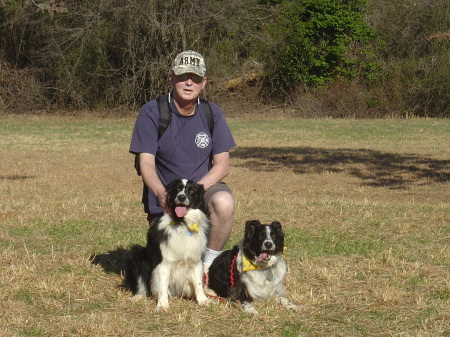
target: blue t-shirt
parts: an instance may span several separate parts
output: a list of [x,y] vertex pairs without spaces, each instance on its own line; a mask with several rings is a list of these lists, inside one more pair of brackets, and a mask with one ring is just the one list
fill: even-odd
[[[129,152],[134,154],[143,153],[149,153],[155,156],[156,171],[162,183],[166,185],[174,179],[190,179],[198,182],[208,172],[210,156],[228,151],[236,145],[222,112],[216,104],[210,103],[214,124],[212,137],[209,131],[207,121],[201,104],[197,104],[193,116],[184,116],[179,114],[173,102],[170,102],[171,118],[170,123],[161,137],[158,141],[159,113],[156,99],[144,104],[139,113],[133,131]],[[162,211],[154,194],[144,186],[143,199],[145,213],[158,213]]]

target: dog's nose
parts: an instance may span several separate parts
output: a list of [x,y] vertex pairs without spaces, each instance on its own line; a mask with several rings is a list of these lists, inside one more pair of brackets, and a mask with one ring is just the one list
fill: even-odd
[[178,195],[177,198],[179,202],[184,202],[186,200],[186,196],[184,195]]
[[272,242],[266,242],[265,241],[264,246],[266,249],[271,249],[273,245]]

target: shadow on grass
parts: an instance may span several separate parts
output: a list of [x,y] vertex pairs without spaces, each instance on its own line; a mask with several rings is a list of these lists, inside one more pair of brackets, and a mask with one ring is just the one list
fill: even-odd
[[116,248],[116,249],[103,254],[97,254],[91,256],[90,260],[92,264],[101,266],[105,272],[110,273],[114,273],[119,275],[123,275],[125,271],[127,262],[129,258],[131,251],[132,250],[121,247]]
[[9,175],[7,176],[0,176],[0,180],[18,181],[22,180],[33,179],[37,177],[33,176],[17,175]]
[[238,166],[249,168],[256,171],[276,171],[284,169],[288,169],[297,174],[332,172],[344,172],[361,179],[363,185],[396,189],[406,188],[411,183],[425,184],[436,183],[444,183],[450,181],[450,160],[440,160],[418,155],[389,153],[365,149],[321,149],[305,147],[301,148],[288,147],[282,148],[244,147],[234,150],[232,156],[246,161]]
[[[128,263],[132,254],[136,254],[136,250],[140,251],[144,248],[139,245],[135,245],[130,249],[126,249],[122,247],[119,247],[112,251],[106,252],[108,253],[98,255],[98,254],[91,256],[90,260],[92,264],[101,266],[105,272],[110,273],[114,273],[122,277],[122,282],[118,286],[118,288],[127,291],[136,291],[136,284],[132,285],[136,281],[134,276],[130,277],[125,274],[131,271],[127,267]],[[133,281],[130,284],[130,280],[135,280]]]

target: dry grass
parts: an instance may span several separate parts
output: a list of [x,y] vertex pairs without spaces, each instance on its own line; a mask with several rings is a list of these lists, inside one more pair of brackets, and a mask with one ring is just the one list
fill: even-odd
[[124,259],[130,244],[143,243],[147,225],[140,204],[141,183],[133,171],[131,157],[127,152],[133,119],[31,117],[0,117],[0,319],[0,336],[368,336],[450,336],[450,207],[449,203],[450,151],[450,122],[446,120],[302,120],[278,118],[271,120],[240,119],[232,118],[229,122],[239,146],[232,154],[233,171],[226,181],[234,191],[237,203],[236,224],[227,246],[234,244],[241,235],[245,221],[256,217],[262,221],[280,220],[284,226],[287,236],[287,259],[290,270],[286,280],[287,296],[305,308],[301,314],[287,312],[271,303],[256,303],[261,315],[257,318],[245,316],[232,303],[219,303],[205,309],[186,299],[172,299],[169,312],[155,312],[152,298],[135,304],[129,300],[129,294],[119,289]]

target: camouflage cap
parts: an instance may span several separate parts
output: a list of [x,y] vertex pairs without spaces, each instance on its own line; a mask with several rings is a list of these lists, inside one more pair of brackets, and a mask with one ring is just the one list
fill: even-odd
[[196,74],[204,78],[206,74],[206,68],[204,59],[202,55],[192,50],[187,50],[189,51],[184,51],[178,54],[174,60],[172,64],[172,68],[171,69],[175,75],[181,75],[187,73],[191,73]]

